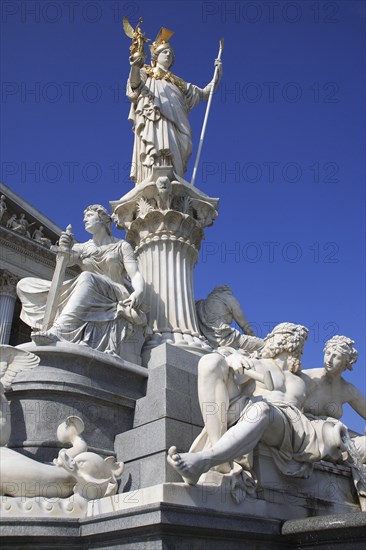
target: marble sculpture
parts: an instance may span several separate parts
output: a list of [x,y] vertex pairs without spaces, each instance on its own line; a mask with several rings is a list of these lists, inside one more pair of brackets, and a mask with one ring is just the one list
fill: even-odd
[[[85,243],[76,243],[70,229],[63,233],[56,249],[58,265],[52,282],[28,277],[19,281],[18,294],[22,304],[21,319],[33,328],[32,338],[37,347],[48,346],[49,354],[63,344],[81,344],[101,353],[121,357],[123,348],[129,338],[140,339],[139,354],[149,325],[157,335],[167,334],[172,344],[177,333],[181,343],[198,346],[198,395],[204,426],[188,452],[174,446],[168,450],[167,460],[188,485],[194,485],[211,469],[223,476],[235,469],[254,479],[252,454],[259,442],[267,445],[276,468],[287,476],[307,478],[311,475],[315,463],[322,459],[351,464],[358,493],[365,496],[365,436],[349,436],[348,428],[341,422],[343,404],[348,403],[366,419],[366,401],[360,391],[341,377],[344,369],[351,369],[357,358],[354,342],[345,336],[334,336],[325,346],[324,367],[301,371],[301,359],[308,333],[304,326],[287,322],[279,324],[263,339],[256,337],[239,303],[227,285],[216,287],[205,299],[194,302],[193,286],[187,290],[204,229],[215,220],[217,201],[196,190],[183,179],[192,149],[192,138],[188,117],[192,108],[209,96],[210,89],[218,86],[222,72],[221,60],[215,60],[217,77],[202,89],[186,82],[170,72],[175,55],[169,41],[173,33],[163,27],[151,47],[151,65],[144,64],[146,39],[139,22],[135,30],[124,20],[125,31],[132,39],[127,95],[131,102],[129,119],[133,122],[134,142],[131,177],[137,188],[113,205],[113,218],[102,205],[88,206],[84,212],[85,228],[93,237]],[[85,513],[85,502],[117,492],[117,480],[122,475],[123,463],[88,451],[83,436],[84,420],[73,414],[58,426],[57,439],[64,446],[51,464],[43,464],[7,447],[11,431],[8,401],[4,394],[20,371],[39,367],[39,358],[32,353],[9,346],[1,346],[1,493],[10,497],[34,497],[34,481],[37,486],[37,496],[77,497],[79,515]],[[18,221],[14,215],[7,221],[7,227],[29,236],[29,225],[23,213]],[[129,242],[112,236],[111,225],[115,220],[129,231],[126,237],[135,242],[135,252]],[[71,279],[65,279],[66,265],[78,265],[82,273]],[[33,233],[33,239],[49,247],[40,228]],[[170,285],[170,277],[174,284],[173,300],[159,289]],[[3,195],[0,200],[1,217],[7,209]],[[51,312],[49,325],[44,321],[45,311]],[[143,302],[148,289],[149,309]],[[155,279],[153,261],[160,275]],[[235,320],[242,331],[231,327]],[[149,347],[161,342],[152,340]],[[138,265],[143,265],[144,278]],[[139,255],[143,248],[146,256]]]
[[101,205],[91,205],[84,212],[85,229],[94,237],[83,244],[73,243],[73,236],[65,232],[60,236],[60,246],[65,247],[69,265],[79,265],[82,271],[76,278],[63,282],[57,308],[57,313],[53,326],[45,331],[41,329],[51,282],[33,278],[24,278],[18,284],[18,294],[22,302],[21,318],[34,329],[39,329],[33,333],[33,339],[39,346],[62,340],[74,343],[84,343],[99,351],[120,355],[124,340],[136,329],[146,325],[146,316],[140,307],[143,299],[144,289],[144,281],[140,273],[131,247],[126,241],[113,237],[111,230],[111,217]]
[[215,61],[218,66],[217,78],[202,89],[195,85],[186,82],[170,71],[175,59],[174,51],[169,41],[173,33],[163,27],[150,47],[151,57],[151,66],[144,65],[144,54],[138,55],[138,50],[130,59],[131,68],[127,86],[127,95],[131,102],[131,107],[129,117],[132,123],[135,136],[132,162],[131,179],[138,184],[151,176],[153,166],[172,166],[176,175],[184,176],[192,150],[192,143],[191,130],[188,118],[190,112],[201,100],[207,101],[212,87],[216,89],[221,78],[222,71],[220,59]]
[[[337,460],[345,449],[341,439],[345,429],[342,423],[325,423],[322,430],[327,433],[325,438],[319,438],[312,423],[302,412],[307,389],[305,381],[301,377],[301,358],[308,331],[305,327],[288,323],[281,323],[266,337],[264,347],[251,359],[234,353],[225,360],[218,355],[208,355],[200,360],[198,381],[200,398],[207,437],[207,448],[193,452],[179,454],[174,446],[169,450],[168,461],[182,476],[188,483],[195,484],[203,473],[214,467],[227,464],[244,455],[249,454],[260,441],[267,444],[278,468],[287,475],[309,477],[313,463],[329,455]],[[235,408],[236,417],[232,418],[233,426],[229,427],[227,423],[230,401],[238,397],[239,388],[234,378],[228,376],[237,371],[247,374],[252,369],[263,375],[269,370],[274,384],[273,389],[268,390],[264,383],[257,380],[253,389],[240,408]],[[224,415],[220,409],[208,413],[203,409],[206,403],[224,403],[226,411]]]

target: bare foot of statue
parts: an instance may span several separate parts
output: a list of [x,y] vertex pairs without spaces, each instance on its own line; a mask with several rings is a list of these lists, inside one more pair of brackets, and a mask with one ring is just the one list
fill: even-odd
[[200,453],[177,453],[177,449],[173,446],[168,450],[167,461],[182,477],[185,482],[191,485],[196,485],[201,475],[209,469],[208,460],[200,458]]

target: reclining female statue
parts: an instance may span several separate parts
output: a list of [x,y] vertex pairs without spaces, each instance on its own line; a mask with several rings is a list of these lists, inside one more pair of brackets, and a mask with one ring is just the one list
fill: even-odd
[[133,331],[136,325],[146,325],[146,317],[140,308],[144,293],[144,281],[138,269],[132,248],[126,241],[114,237],[111,232],[111,219],[105,208],[99,205],[91,205],[84,212],[85,229],[92,234],[92,239],[82,244],[73,244],[73,236],[65,232],[61,235],[59,243],[61,248],[69,250],[69,265],[78,265],[83,272],[75,278],[65,281],[61,288],[54,325],[47,331],[40,330],[45,311],[48,293],[51,285],[50,281],[33,278],[23,278],[18,284],[17,292],[22,303],[21,319],[39,332],[33,332],[32,339],[39,345],[46,345],[62,340],[74,343],[84,343],[97,350],[121,356],[123,342]]

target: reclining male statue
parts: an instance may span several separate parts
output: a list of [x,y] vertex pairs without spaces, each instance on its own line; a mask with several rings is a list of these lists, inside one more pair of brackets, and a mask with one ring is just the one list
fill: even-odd
[[[167,460],[188,484],[196,484],[203,473],[214,467],[221,466],[221,471],[228,471],[228,464],[251,452],[260,441],[268,445],[275,463],[283,474],[301,477],[309,477],[313,463],[321,459],[323,454],[339,457],[344,449],[342,437],[347,428],[339,422],[331,425],[325,424],[327,431],[327,449],[320,448],[315,429],[310,420],[301,413],[307,390],[306,384],[300,375],[301,367],[301,357],[308,330],[303,326],[290,323],[281,323],[265,339],[264,348],[253,357],[247,357],[242,353],[235,352],[226,359],[218,353],[207,355],[200,360],[198,378],[199,395],[207,436],[206,445],[199,450],[199,443],[196,439],[195,452],[178,453],[176,447],[170,447]],[[273,389],[268,389],[264,383],[257,380],[250,396],[246,397],[240,413],[238,407],[232,419],[235,424],[230,427],[227,413],[236,386],[236,398],[241,394],[232,374],[249,373],[251,368],[264,377],[270,371],[273,383]]]

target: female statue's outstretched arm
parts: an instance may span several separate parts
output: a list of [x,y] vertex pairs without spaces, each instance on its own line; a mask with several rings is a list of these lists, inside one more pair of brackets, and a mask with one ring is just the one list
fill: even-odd
[[130,60],[130,67],[129,82],[132,89],[136,89],[140,86],[141,82],[140,69],[141,68],[143,67],[144,61],[142,57],[140,57],[134,60]]
[[213,86],[214,93],[217,88],[222,76],[222,63],[220,59],[216,59],[215,62],[215,68],[217,65],[218,69],[216,77],[216,78],[209,82],[203,89],[199,88],[198,89],[200,95],[200,99],[206,102],[209,98],[210,92]]

